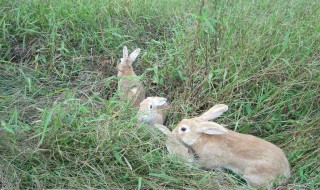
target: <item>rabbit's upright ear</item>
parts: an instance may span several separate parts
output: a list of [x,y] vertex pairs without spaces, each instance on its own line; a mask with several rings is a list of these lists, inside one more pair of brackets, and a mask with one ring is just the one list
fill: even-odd
[[212,122],[208,122],[204,121],[205,122],[198,122],[196,125],[196,132],[198,133],[202,133],[210,135],[219,135],[228,133],[228,130],[222,126],[216,123]]
[[127,46],[124,46],[123,49],[123,57],[124,59],[128,57],[128,51]]
[[153,99],[153,103],[157,106],[160,106],[166,103],[167,99],[165,98],[160,97],[156,97]]
[[228,106],[224,104],[218,104],[214,106],[197,118],[204,121],[208,121],[216,118],[220,116],[220,115],[228,110]]
[[140,48],[138,48],[134,50],[129,56],[129,58],[132,62],[136,59],[140,52]]

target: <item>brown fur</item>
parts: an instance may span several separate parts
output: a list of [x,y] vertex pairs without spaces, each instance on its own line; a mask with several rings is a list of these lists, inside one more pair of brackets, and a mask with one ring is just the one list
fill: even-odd
[[118,76],[136,76],[136,75],[133,70],[132,66],[131,66],[126,63],[128,65],[119,65],[118,68]]
[[[139,107],[140,102],[142,102],[145,98],[145,90],[142,84],[139,80],[138,78],[132,77],[133,76],[127,77],[123,76],[120,80],[119,83],[120,93],[120,97],[122,101],[130,100],[130,101],[135,107]],[[137,89],[135,90],[133,92],[133,89]]]

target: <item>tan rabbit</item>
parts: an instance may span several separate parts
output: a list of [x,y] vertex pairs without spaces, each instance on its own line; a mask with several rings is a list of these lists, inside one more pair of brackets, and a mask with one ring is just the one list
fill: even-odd
[[159,124],[163,124],[166,118],[166,111],[169,107],[168,103],[166,103],[167,99],[162,97],[148,97],[141,102],[140,105],[138,113],[138,118],[139,122],[142,122],[150,125]]
[[273,144],[264,140],[251,135],[241,134],[225,128],[217,123],[205,121],[198,118],[191,119],[183,119],[172,132],[173,134],[178,136],[186,144],[192,147],[195,152],[199,157],[197,162],[201,167],[210,168],[218,168],[220,167],[229,169],[238,174],[251,186],[256,187],[266,187],[271,188],[272,182],[278,179],[280,184],[285,182],[290,176],[290,168],[288,160],[282,150]]
[[[173,154],[182,158],[189,162],[193,162],[194,160],[194,153],[191,147],[182,143],[180,138],[177,136],[172,134],[172,133],[166,126],[162,125],[161,126],[163,120],[159,121],[158,119],[155,123],[155,125],[154,126],[165,134],[168,138],[166,142],[166,146],[170,154]],[[197,118],[197,119],[205,121],[217,118],[218,117],[224,112],[228,110],[228,106],[223,104],[219,104],[214,106]],[[146,110],[148,110],[151,101],[144,102],[144,101],[140,104],[140,108],[142,107]],[[147,115],[143,117],[148,117],[150,122],[156,118],[151,116]],[[140,110],[138,111],[141,112]]]
[[132,66],[132,64],[140,53],[140,49],[138,48],[133,51],[130,55],[128,55],[128,51],[126,46],[124,46],[123,49],[123,58],[121,58],[121,61],[117,68],[118,72],[118,76],[121,77],[119,81],[119,85],[120,95],[121,100],[125,101],[129,99],[132,104],[137,107],[138,107],[140,102],[142,102],[145,98],[145,90],[139,78],[134,72]]

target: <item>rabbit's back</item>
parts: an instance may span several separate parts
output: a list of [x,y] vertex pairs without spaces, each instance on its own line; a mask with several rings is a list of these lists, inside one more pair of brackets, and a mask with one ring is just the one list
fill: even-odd
[[120,96],[123,101],[124,99],[124,101],[128,99],[134,104],[132,105],[139,107],[139,103],[143,101],[145,98],[145,90],[141,82],[138,77],[134,76],[129,76],[131,77],[122,77],[120,81],[119,82],[119,86],[121,94]]
[[[192,146],[199,156],[199,163],[206,168],[214,168],[221,167],[232,170],[234,172],[243,175],[245,180],[250,183],[250,179],[260,184],[264,184],[271,181],[277,177],[275,176],[281,175],[286,178],[290,178],[290,170],[289,163],[285,155],[281,149],[275,145],[269,142],[251,135],[242,134],[228,130],[227,134],[214,136],[204,135],[199,139],[198,143]],[[251,178],[259,178],[263,183]]]

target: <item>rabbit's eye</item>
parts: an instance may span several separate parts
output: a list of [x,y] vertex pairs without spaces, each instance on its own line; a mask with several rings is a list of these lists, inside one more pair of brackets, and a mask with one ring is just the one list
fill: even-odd
[[152,109],[152,105],[150,105],[150,109]]
[[184,127],[181,128],[182,131],[186,131],[187,129]]

